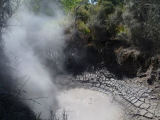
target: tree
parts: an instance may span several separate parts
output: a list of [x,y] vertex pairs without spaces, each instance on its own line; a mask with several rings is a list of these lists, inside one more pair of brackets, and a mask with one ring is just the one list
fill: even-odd
[[106,2],[110,2],[114,4],[114,5],[118,5],[122,3],[124,1],[122,0],[98,0],[98,3],[101,4],[105,3]]
[[0,30],[2,30],[2,28],[6,27],[6,22],[8,19],[9,18],[10,18],[12,14],[12,10],[11,6],[10,2],[11,4],[10,0],[1,0],[0,3]]
[[147,0],[125,0],[126,5],[125,7],[125,11],[123,14],[123,21],[129,28],[131,32],[131,39],[133,42],[133,44],[139,48],[144,51],[148,51],[155,53],[160,53],[160,48],[159,50],[160,43],[159,38],[160,40],[160,24],[159,19],[160,21],[160,14],[159,16],[160,10],[160,1],[158,0],[151,0],[153,1]]
[[60,1],[63,6],[65,11],[69,12],[70,11],[74,8],[83,1],[81,0],[60,0]]

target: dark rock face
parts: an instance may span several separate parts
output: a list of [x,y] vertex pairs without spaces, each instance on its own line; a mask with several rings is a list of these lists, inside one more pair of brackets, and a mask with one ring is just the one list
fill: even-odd
[[91,44],[87,45],[87,43],[83,42],[83,38],[80,43],[76,42],[75,41],[74,46],[71,47],[72,42],[68,42],[69,45],[66,50],[69,48],[71,52],[73,50],[71,49],[76,49],[77,52],[75,56],[70,57],[67,61],[66,67],[69,71],[74,72],[77,70],[77,66],[81,69],[79,73],[79,74],[87,69],[89,69],[92,67],[96,68],[103,67],[112,68],[109,70],[113,72],[116,74],[122,74],[119,76],[125,76],[132,77],[139,76],[144,77],[140,74],[145,74],[150,67],[153,67],[153,69],[158,69],[160,65],[160,58],[159,56],[155,56],[151,53],[145,53],[138,50],[130,45],[127,41],[106,39],[102,41],[97,41],[99,42],[95,45],[96,44]]

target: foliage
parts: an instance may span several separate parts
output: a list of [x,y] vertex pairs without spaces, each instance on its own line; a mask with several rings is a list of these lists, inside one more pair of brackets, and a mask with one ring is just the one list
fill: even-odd
[[[53,16],[57,13],[54,13],[57,11],[53,11],[56,10],[57,6],[61,6],[59,5],[59,1],[57,0],[30,0],[32,1],[28,1],[30,2],[28,6],[30,6],[32,7],[28,9],[30,9],[36,14],[43,14],[49,16]],[[54,7],[54,10],[53,9]]]
[[65,11],[69,12],[70,11],[74,8],[76,8],[74,7],[82,1],[83,0],[60,0],[60,1],[63,6]]
[[84,23],[88,23],[87,22],[90,16],[89,6],[88,5],[84,5],[82,6],[81,6],[77,12],[78,16],[77,14],[78,19],[84,22]]
[[155,53],[159,53],[160,51],[159,47],[160,45],[160,40],[159,42],[160,36],[160,23],[159,21],[160,17],[159,12],[160,14],[160,1],[155,0],[151,1],[147,0],[125,0],[126,5],[125,7],[125,11],[123,14],[123,23],[130,29],[131,33],[131,35],[129,39],[133,42],[133,44],[142,50],[147,51],[149,50]]
[[89,34],[90,33],[90,29],[87,27],[83,21],[81,22],[82,21],[78,21],[78,30],[80,31],[85,35]]
[[126,31],[123,25],[122,23],[121,25],[122,20],[122,16],[121,18],[123,11],[123,9],[119,7],[116,7],[115,10],[115,12],[109,15],[107,20],[106,23],[106,29],[110,32],[111,36],[114,36],[115,38],[116,35],[121,33],[122,32]]
[[111,2],[115,5],[121,5],[123,1],[124,0],[98,0],[98,3],[101,4],[105,3],[106,2]]
[[36,120],[40,120],[41,112],[40,112],[36,118]]
[[97,5],[100,7],[100,11],[96,14],[98,14],[98,18],[102,21],[107,19],[108,15],[114,12],[115,8],[114,10],[114,5],[110,2],[107,1],[103,2],[104,3]]
[[19,3],[16,3],[16,1],[5,0],[1,0],[0,3],[0,30],[5,27],[6,27],[6,23],[9,18],[11,17],[14,12],[14,9],[12,8],[13,6],[11,8],[11,4],[14,4],[15,6]]
[[88,36],[91,36],[88,38],[90,38],[89,42],[96,41],[103,40],[107,33],[107,37],[111,35],[108,35],[109,32],[108,32],[106,24],[106,19],[108,19],[108,16],[115,11],[114,5],[110,2],[106,1],[102,3],[104,4],[86,4],[80,7],[77,13],[78,19],[79,20],[77,26],[78,24],[78,30]]
[[[159,47],[160,45],[160,32],[159,34],[160,28],[160,14],[159,16],[160,10],[160,1],[154,0],[153,1],[147,0],[98,0],[98,4],[87,4],[80,7],[78,13],[77,11],[78,17],[78,30],[88,36],[90,36],[90,42],[95,41],[95,40],[100,42],[102,40],[113,38],[130,41],[129,42],[133,45],[140,49],[145,51],[149,50],[155,53],[159,53],[160,51]],[[88,28],[90,32],[88,32],[84,31]]]

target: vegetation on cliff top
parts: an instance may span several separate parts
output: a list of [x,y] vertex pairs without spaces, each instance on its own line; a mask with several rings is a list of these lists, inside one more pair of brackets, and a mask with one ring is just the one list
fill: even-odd
[[134,0],[98,0],[97,4],[88,3],[83,1],[83,5],[79,6],[81,4],[82,0],[61,0],[61,2],[64,6],[65,10],[73,15],[75,15],[76,9],[78,9],[77,12],[77,20],[76,22],[78,31],[79,31],[89,38],[88,40],[87,38],[88,43],[92,43],[92,42],[96,43],[104,40],[111,39],[121,39],[129,41],[135,47],[145,51],[150,50],[155,53],[159,53],[160,51],[158,46],[160,45],[159,40],[159,17],[160,8],[159,10],[160,5],[159,1],[155,0],[154,1]]
[[[127,62],[123,62],[123,64],[130,62],[128,65],[134,66],[134,70],[130,69],[133,71],[138,71],[138,69],[142,69],[139,71],[145,71],[151,66],[156,69],[160,67],[159,61],[153,66],[150,64],[157,60],[158,57],[154,57],[160,54],[160,35],[159,31],[160,27],[160,14],[159,16],[160,10],[160,2],[157,0],[149,1],[151,0],[99,0],[95,3],[85,2],[81,4],[82,1],[76,0],[72,3],[64,4],[63,2],[68,0],[61,0],[63,5],[67,13],[71,14],[76,19],[74,23],[66,30],[66,34],[68,34],[75,37],[68,38],[72,45],[76,45],[80,47],[79,51],[83,51],[80,49],[95,49],[90,51],[91,53],[86,53],[88,57],[90,56],[92,60],[94,59],[96,61],[98,56],[101,60],[99,61],[106,61],[109,59],[113,61],[119,65],[117,66],[122,66],[122,63],[117,62],[121,59],[123,59]],[[131,51],[139,51],[140,55],[135,52],[136,56],[131,55]],[[123,51],[128,49],[127,55],[124,55]],[[123,56],[131,56],[131,59],[129,61],[129,57],[121,58]],[[108,52],[112,52],[112,54],[108,55],[107,51]],[[135,76],[138,72],[134,72]],[[76,30],[78,32],[72,32]],[[93,56],[93,51],[95,53]],[[156,58],[156,60],[152,59]]]

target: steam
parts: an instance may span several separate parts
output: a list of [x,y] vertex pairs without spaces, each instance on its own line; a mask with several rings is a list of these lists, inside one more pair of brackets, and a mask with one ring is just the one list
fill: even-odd
[[[29,78],[28,82],[24,85],[23,91],[25,91],[24,96],[26,98],[39,98],[34,100],[38,103],[27,102],[33,110],[37,113],[42,112],[41,117],[46,119],[50,115],[48,115],[50,108],[55,112],[58,107],[58,103],[56,97],[56,86],[52,82],[52,78],[49,72],[43,64],[44,62],[44,57],[49,49],[51,53],[52,52],[58,52],[63,55],[64,38],[63,35],[63,27],[57,24],[58,21],[62,20],[63,16],[62,11],[57,8],[56,5],[47,1],[47,7],[51,7],[51,10],[54,11],[54,17],[48,16],[41,12],[47,8],[41,8],[40,14],[36,15],[25,6],[24,4],[20,6],[17,11],[8,22],[9,27],[8,27],[3,36],[5,43],[5,51],[10,54],[14,55],[17,59],[16,63],[18,64],[14,72],[17,76],[21,76],[23,78],[18,81],[22,84]],[[59,60],[60,66],[62,66],[63,60]],[[15,62],[13,56],[9,57]],[[11,66],[15,68],[15,65]],[[40,53],[40,55],[36,54]],[[41,98],[46,97],[48,98]]]
[[[35,14],[32,10],[27,8],[32,8],[29,2],[24,4],[20,5],[16,12],[8,22],[8,27],[3,34],[3,38],[5,42],[5,51],[9,57],[12,61],[12,67],[15,68],[13,72],[17,78],[20,78],[18,83],[21,83],[19,87],[20,87],[26,82],[25,86],[23,88],[23,92],[22,96],[23,98],[35,100],[35,102],[31,101],[26,101],[33,111],[37,114],[41,112],[41,118],[48,119],[49,114],[49,110],[53,110],[55,114],[57,112],[61,114],[63,107],[66,107],[68,111],[73,111],[73,113],[68,117],[72,120],[80,120],[78,119],[87,120],[98,120],[96,119],[105,120],[122,120],[118,117],[122,117],[122,116],[117,108],[110,109],[109,107],[111,107],[107,97],[97,93],[93,91],[88,91],[85,89],[75,89],[68,91],[63,91],[57,95],[58,91],[55,85],[53,84],[54,78],[53,76],[56,75],[56,70],[49,71],[49,70],[46,66],[46,57],[52,59],[56,58],[57,64],[59,68],[63,68],[63,64],[64,60],[63,57],[57,57],[57,55],[64,56],[63,49],[65,45],[63,31],[64,27],[57,23],[63,20],[64,16],[63,12],[59,9],[56,3],[51,2],[48,0],[42,0],[42,2],[40,5],[39,14]],[[46,15],[45,11],[48,7],[51,11],[52,15],[50,16]],[[106,112],[111,115],[106,115]],[[64,85],[68,83],[63,82]],[[85,108],[87,111],[86,113]],[[108,109],[108,111],[105,110]],[[88,116],[86,114],[87,112]]]

